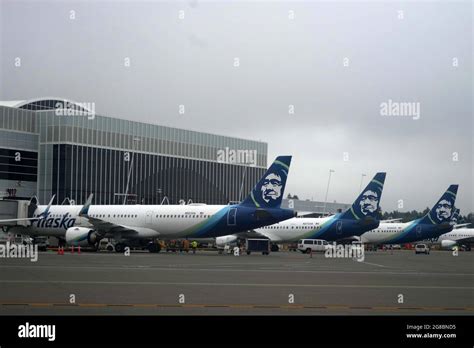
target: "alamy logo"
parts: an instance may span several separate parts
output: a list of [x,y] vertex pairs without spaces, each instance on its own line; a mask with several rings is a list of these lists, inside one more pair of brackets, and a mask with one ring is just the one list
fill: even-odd
[[18,326],[18,338],[46,338],[50,341],[55,341],[55,325],[41,325],[29,324],[29,322],[24,323],[26,324]]
[[386,102],[382,102],[380,105],[380,116],[395,116],[412,117],[414,121],[419,119],[421,114],[420,107],[420,102],[395,102],[390,99]]
[[350,258],[354,259],[359,262],[363,262],[365,259],[365,248],[363,244],[346,244],[344,245],[335,243],[326,245],[325,256],[327,258]]
[[95,118],[96,113],[95,112],[95,102],[86,102],[80,103],[78,102],[60,101],[55,104],[55,114],[58,116],[87,116],[87,118],[91,120]]
[[237,150],[226,147],[225,149],[221,149],[217,151],[217,162],[221,163],[238,164],[243,164],[253,166],[257,165],[257,150],[243,150],[241,149]]
[[4,244],[0,244],[0,258],[29,258],[31,262],[36,262],[38,259],[38,245],[34,245],[30,244],[29,245],[17,244],[11,244],[9,241]]
[[281,196],[282,192],[282,180],[281,176],[275,173],[271,173],[264,178],[261,188],[262,195],[262,199],[267,203],[278,200]]
[[370,214],[372,214],[377,211],[379,202],[379,196],[377,192],[370,190],[366,190],[362,195],[360,202],[359,201],[360,209],[361,213],[365,215]]
[[441,199],[438,203],[435,210],[436,214],[436,218],[440,221],[445,221],[451,218],[452,214],[453,203],[450,201],[446,199]]

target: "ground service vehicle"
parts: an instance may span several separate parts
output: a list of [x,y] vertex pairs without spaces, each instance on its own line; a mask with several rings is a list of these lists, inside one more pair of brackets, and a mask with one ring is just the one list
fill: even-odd
[[298,241],[298,250],[304,253],[319,252],[323,252],[327,250],[327,248],[332,247],[327,241],[319,239],[303,239]]
[[268,239],[246,239],[246,251],[247,255],[250,255],[252,251],[253,252],[261,252],[263,256],[264,255],[269,255],[270,251],[270,240]]
[[430,251],[429,247],[425,244],[417,244],[415,247],[415,253],[417,254],[421,253],[428,254],[430,253]]

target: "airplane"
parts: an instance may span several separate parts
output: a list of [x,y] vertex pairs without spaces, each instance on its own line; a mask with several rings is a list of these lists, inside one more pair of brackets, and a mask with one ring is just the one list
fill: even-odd
[[[195,204],[181,205],[91,205],[93,197],[92,193],[84,205],[58,205],[38,206],[31,217],[24,219],[31,223],[27,226],[13,226],[8,228],[11,233],[33,236],[53,236],[59,239],[61,245],[67,244],[73,246],[97,246],[101,238],[113,238],[116,242],[115,251],[122,252],[136,241],[148,241],[154,239],[214,238],[220,236],[246,231],[292,218],[297,215],[293,210],[280,208],[291,161],[291,156],[278,156],[244,201],[238,204],[218,205]],[[159,251],[159,246],[157,246],[149,251]],[[0,220],[1,224],[12,220]]]
[[382,223],[376,228],[361,235],[359,240],[363,243],[374,244],[398,244],[415,242],[420,240],[439,237],[441,235],[450,232],[453,228],[451,220],[455,210],[454,206],[458,189],[458,185],[450,185],[447,190],[428,213],[421,218],[405,223]]
[[460,209],[455,209],[451,222],[453,226],[453,230],[438,237],[433,238],[425,240],[423,242],[440,245],[442,249],[451,250],[455,247],[460,245],[466,242],[468,245],[468,250],[470,250],[470,243],[474,242],[474,228],[463,228],[472,224],[468,223],[459,224],[457,223],[460,213]]
[[[288,243],[304,239],[323,239],[329,241],[335,241],[356,235],[359,236],[365,232],[378,227],[379,223],[377,216],[379,212],[379,204],[382,194],[386,173],[381,172],[376,174],[347,211],[327,217],[315,218],[307,218],[303,217],[286,220],[273,225],[270,225],[255,229],[251,232],[245,234],[248,236],[256,234],[267,238],[276,243]],[[244,234],[229,236],[223,236],[216,239],[217,246],[229,244],[244,236]]]
[[465,242],[470,243],[474,242],[474,228],[457,228],[448,233],[446,233],[438,237],[433,238],[428,240],[427,242],[431,242],[432,244],[436,244],[440,245],[442,249],[450,250],[457,246],[458,246]]

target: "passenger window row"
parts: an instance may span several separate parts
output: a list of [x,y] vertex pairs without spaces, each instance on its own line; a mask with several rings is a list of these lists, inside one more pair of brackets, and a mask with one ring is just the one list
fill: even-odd
[[[110,217],[117,218],[138,218],[138,214],[91,214],[90,217],[95,218],[107,218],[105,217],[112,218]],[[211,217],[211,215],[156,215],[156,218],[207,218]],[[62,214],[52,214],[48,215],[48,217],[53,218],[60,218],[65,216]],[[35,213],[33,217],[38,217]]]
[[[290,226],[284,226],[272,225],[270,226],[265,226],[262,228],[267,229],[290,229]],[[303,229],[312,229],[315,227],[311,226],[305,226],[299,227],[299,226],[296,228]],[[294,229],[295,227],[296,226],[291,226],[291,229]]]
[[156,218],[207,218],[211,217],[211,215],[156,215]]

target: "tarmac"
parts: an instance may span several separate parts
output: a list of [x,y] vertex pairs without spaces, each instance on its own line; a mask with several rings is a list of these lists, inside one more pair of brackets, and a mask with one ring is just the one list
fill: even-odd
[[0,315],[257,315],[433,315],[474,315],[474,252],[459,252],[458,257],[449,251],[432,251],[428,256],[408,250],[366,252],[364,262],[348,258],[326,258],[323,253],[308,255],[297,252],[274,252],[267,256],[256,254],[236,256],[228,254],[222,255],[212,251],[199,251],[195,253],[162,253],[133,252],[129,255],[103,252],[87,252],[59,255],[52,251],[40,252],[36,263],[28,259],[0,258]]

